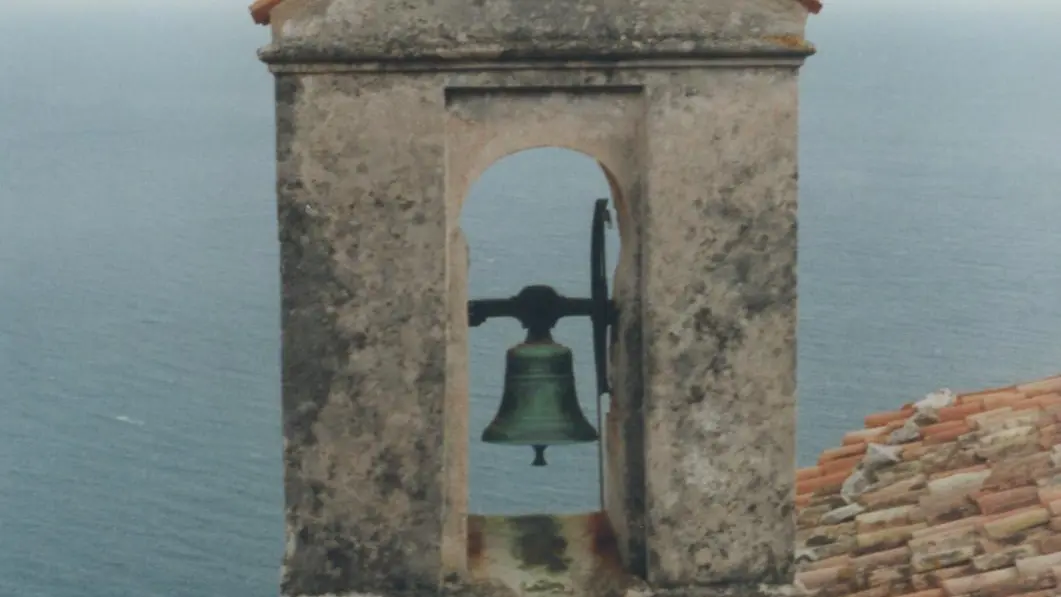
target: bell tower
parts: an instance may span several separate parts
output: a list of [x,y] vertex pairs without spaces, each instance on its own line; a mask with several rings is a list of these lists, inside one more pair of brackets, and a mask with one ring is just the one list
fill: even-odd
[[[792,582],[794,535],[797,129],[797,71],[813,50],[804,39],[805,20],[820,7],[814,0],[258,0],[251,13],[272,28],[272,42],[259,52],[276,81],[277,190],[282,282],[282,368],[286,541],[280,592],[286,597],[466,594],[614,595],[630,591],[690,595],[757,594]],[[603,511],[570,516],[476,517],[467,508],[469,298],[466,283],[469,254],[458,222],[471,183],[498,158],[545,144],[573,149],[597,158],[610,183],[622,249],[609,291],[615,314],[609,345],[610,411],[601,433],[604,449]]]

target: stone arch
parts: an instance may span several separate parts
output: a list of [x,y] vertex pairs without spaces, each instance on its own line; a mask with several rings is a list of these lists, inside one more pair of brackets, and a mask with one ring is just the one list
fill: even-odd
[[[569,296],[588,297],[590,276],[589,245],[591,216],[595,200],[603,197],[614,206],[614,178],[597,159],[579,151],[552,145],[518,150],[491,163],[469,187],[461,212],[460,234],[468,245],[468,282],[470,299],[509,296],[528,284],[547,284]],[[480,444],[477,437],[497,412],[502,389],[505,351],[524,337],[515,321],[496,321],[470,330],[468,338],[469,370],[469,512],[477,515],[554,514],[561,512],[596,512],[599,508],[598,447],[597,443],[549,450],[548,468],[528,468],[531,452]],[[584,414],[595,427],[603,427],[596,414],[595,374],[589,320],[580,318],[564,319],[554,329],[554,339],[574,351],[576,392]],[[607,277],[612,280],[618,259],[619,240],[612,229],[606,233]],[[518,494],[498,493],[497,487],[527,484]],[[601,411],[608,412],[606,399]]]
[[[551,122],[542,122],[545,115],[527,115],[523,119],[498,117],[477,123],[482,130],[475,131],[474,138],[453,139],[453,145],[447,144],[447,207],[450,214],[451,232],[455,224],[459,228],[460,213],[471,186],[494,164],[507,157],[530,149],[552,147],[571,150],[593,158],[601,168],[611,187],[613,206],[617,213],[620,235],[623,239],[632,229],[630,202],[631,190],[638,185],[637,170],[632,167],[633,135],[626,135],[630,144],[616,144],[614,135],[598,129],[609,127],[587,121],[582,115],[556,111]],[[637,120],[632,118],[628,124],[634,125]],[[450,128],[462,127],[459,123]]]
[[513,143],[496,142],[487,144],[477,153],[467,156],[468,177],[460,177],[460,184],[449,196],[448,206],[452,211],[450,237],[458,236],[466,251],[466,240],[460,227],[460,220],[464,205],[472,187],[492,166],[505,159],[533,149],[556,148],[572,151],[594,160],[602,171],[609,188],[608,197],[615,215],[615,222],[620,236],[620,251],[619,266],[609,276],[614,289],[615,279],[626,260],[623,256],[633,254],[635,239],[631,238],[635,229],[630,201],[637,184],[636,172],[632,170],[618,170],[614,165],[622,165],[625,161],[615,147],[595,147],[576,138],[559,139],[553,142],[547,142],[532,135],[526,138],[516,138]]
[[[469,177],[461,181],[461,185],[454,193],[453,197],[457,201],[448,205],[456,209],[458,222],[465,201],[472,186],[488,169],[501,160],[532,149],[549,148],[558,148],[573,151],[594,159],[601,169],[611,188],[612,206],[624,221],[630,218],[630,211],[622,189],[630,187],[630,177],[623,177],[616,173],[616,168],[608,165],[623,162],[618,156],[600,154],[594,151],[598,148],[586,147],[587,143],[580,143],[575,139],[568,142],[518,142],[509,144],[499,143],[482,148],[477,155],[468,156]],[[630,225],[628,221],[625,228],[629,229]]]
[[[602,90],[598,93],[491,89],[447,92],[445,148],[445,193],[447,220],[448,299],[449,311],[445,421],[447,429],[445,494],[448,502],[443,560],[450,569],[467,570],[468,518],[469,334],[467,318],[469,248],[460,225],[462,209],[473,184],[497,161],[522,151],[550,146],[575,151],[596,160],[608,183],[620,238],[620,249],[615,272],[611,275],[612,295],[620,305],[639,303],[637,284],[641,249],[637,223],[641,184],[640,143],[643,97],[637,90]],[[610,419],[602,433],[619,428]],[[620,491],[615,501],[626,502],[625,492]],[[638,314],[629,325],[640,326]],[[615,410],[616,396],[612,397],[611,410]]]
[[627,94],[605,89],[597,93],[538,92],[494,90],[471,92],[452,91],[447,97],[446,158],[446,200],[451,276],[455,273],[454,266],[459,266],[459,275],[466,281],[467,244],[460,229],[461,211],[472,185],[494,164],[506,157],[534,148],[556,147],[574,151],[595,159],[608,181],[620,239],[620,253],[617,267],[612,277],[613,292],[618,296],[632,277],[640,251],[637,222],[640,200],[640,159],[642,96],[637,89],[629,89]]

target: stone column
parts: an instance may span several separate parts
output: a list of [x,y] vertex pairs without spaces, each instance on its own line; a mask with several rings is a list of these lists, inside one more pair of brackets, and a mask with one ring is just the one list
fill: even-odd
[[688,71],[647,87],[646,158],[642,245],[645,494],[648,580],[655,586],[727,583],[787,582],[790,578],[794,543],[793,502],[795,440],[796,292],[797,92],[795,68],[720,68]]
[[465,488],[464,467],[446,467],[446,390],[448,306],[443,148],[444,100],[437,87],[418,78],[365,75],[277,73],[277,166],[282,279],[282,378],[287,546],[281,585],[284,596],[342,594],[354,588],[366,592],[436,591],[444,574],[443,530],[460,528],[448,506],[454,494],[445,484]]

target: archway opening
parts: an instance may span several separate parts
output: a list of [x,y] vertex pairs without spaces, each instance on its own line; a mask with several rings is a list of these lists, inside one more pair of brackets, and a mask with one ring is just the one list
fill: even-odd
[[[569,297],[590,296],[590,230],[594,200],[606,197],[616,201],[607,175],[595,159],[577,151],[553,146],[520,151],[496,161],[471,185],[461,211],[460,224],[469,249],[468,298],[508,298],[529,284],[547,284]],[[468,331],[469,364],[469,513],[506,514],[589,512],[599,510],[598,444],[594,443],[549,447],[547,467],[531,467],[533,452],[529,447],[511,447],[483,443],[479,436],[496,414],[502,396],[506,349],[522,341],[525,332],[516,320],[498,319]],[[576,389],[581,407],[588,420],[597,428],[596,393],[593,346],[589,318],[563,318],[552,332],[555,340],[573,350]],[[619,258],[619,237],[614,231],[606,235],[607,270],[611,279]],[[603,441],[607,441],[603,427],[598,429]],[[605,399],[602,404],[605,416],[608,405]]]

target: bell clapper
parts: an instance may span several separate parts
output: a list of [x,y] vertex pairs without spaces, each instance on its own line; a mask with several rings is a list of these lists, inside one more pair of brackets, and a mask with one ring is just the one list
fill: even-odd
[[544,457],[544,452],[547,446],[545,445],[534,445],[533,448],[535,452],[535,457],[532,466],[546,466],[547,463]]

